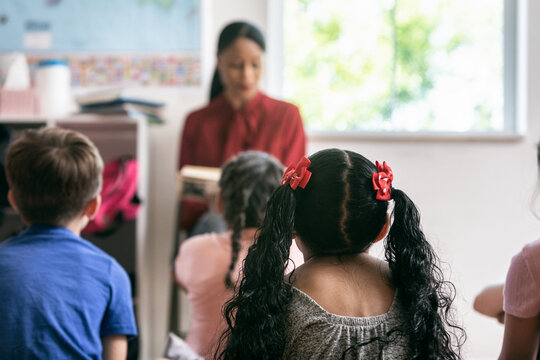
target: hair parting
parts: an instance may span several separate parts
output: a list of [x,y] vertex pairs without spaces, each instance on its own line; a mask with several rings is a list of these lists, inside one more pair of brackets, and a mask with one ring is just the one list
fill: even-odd
[[352,242],[347,232],[346,226],[346,222],[348,217],[348,213],[347,204],[350,197],[350,185],[347,179],[349,173],[349,169],[351,166],[350,158],[348,153],[345,153],[345,157],[344,159],[347,165],[343,174],[344,184],[344,200],[341,207],[342,213],[342,217],[340,221],[340,225],[341,233],[343,237],[346,244],[351,245]]

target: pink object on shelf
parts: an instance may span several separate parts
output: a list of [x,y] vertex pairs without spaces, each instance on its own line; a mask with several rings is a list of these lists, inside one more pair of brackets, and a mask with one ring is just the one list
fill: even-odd
[[103,172],[103,180],[101,194],[101,205],[95,216],[83,230],[83,234],[90,234],[103,233],[108,230],[112,230],[119,220],[124,221],[134,220],[137,216],[138,211],[140,207],[140,202],[136,194],[138,182],[138,164],[136,160],[130,157],[123,157],[110,162],[106,165]]
[[6,90],[0,89],[0,115],[34,115],[39,113],[38,101],[35,93],[33,89],[23,90]]

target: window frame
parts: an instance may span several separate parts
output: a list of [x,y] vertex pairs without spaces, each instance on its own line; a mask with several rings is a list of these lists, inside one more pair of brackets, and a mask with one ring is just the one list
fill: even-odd
[[[526,81],[523,74],[518,74],[519,67],[522,55],[522,41],[526,28],[526,10],[522,0],[504,0],[503,41],[503,103],[504,129],[499,131],[467,131],[463,132],[445,131],[401,131],[323,130],[317,130],[305,129],[311,140],[368,140],[378,141],[382,140],[397,141],[432,141],[514,141],[524,139],[527,130],[524,104],[521,100],[524,95],[521,90],[525,88],[522,83]],[[269,95],[279,98],[283,98],[284,40],[284,28],[283,24],[284,0],[267,0],[267,34],[266,89]]]

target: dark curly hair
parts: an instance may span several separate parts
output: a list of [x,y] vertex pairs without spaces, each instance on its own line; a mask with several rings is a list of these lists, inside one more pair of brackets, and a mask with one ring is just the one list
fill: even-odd
[[[217,355],[220,359],[277,359],[282,357],[285,343],[286,309],[292,298],[292,286],[284,281],[284,272],[288,264],[293,231],[297,232],[303,243],[316,255],[354,254],[368,249],[387,222],[388,201],[377,200],[372,181],[372,174],[378,170],[374,164],[357,153],[335,149],[327,149],[310,156],[312,176],[305,189],[298,188],[293,191],[287,183],[276,189],[268,203],[266,213],[255,244],[250,247],[243,269],[244,275],[235,296],[224,309],[229,329],[222,335],[220,351]],[[390,267],[392,284],[396,289],[405,319],[399,329],[391,329],[387,335],[402,334],[408,338],[409,350],[408,359],[460,359],[460,347],[464,338],[464,331],[453,322],[451,308],[455,290],[452,284],[444,280],[436,255],[421,229],[418,210],[408,196],[400,190],[392,188],[392,197],[394,201],[393,220],[385,246],[385,255]]]
[[280,183],[283,172],[283,166],[277,159],[267,153],[256,151],[248,151],[241,153],[227,162],[223,167],[219,183],[223,207],[224,217],[228,227],[232,231],[231,242],[232,249],[230,266],[225,279],[225,283],[228,288],[235,288],[230,275],[235,267],[240,249],[240,242],[244,228],[255,228],[259,226],[264,215],[266,205],[272,193]]

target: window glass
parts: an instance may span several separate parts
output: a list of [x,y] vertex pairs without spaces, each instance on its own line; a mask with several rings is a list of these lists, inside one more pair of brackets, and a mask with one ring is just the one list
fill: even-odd
[[283,92],[285,98],[298,104],[301,108],[306,125],[313,130],[413,131],[505,131],[503,72],[503,34],[504,0],[393,0],[371,1],[347,0],[283,0],[284,48]]

